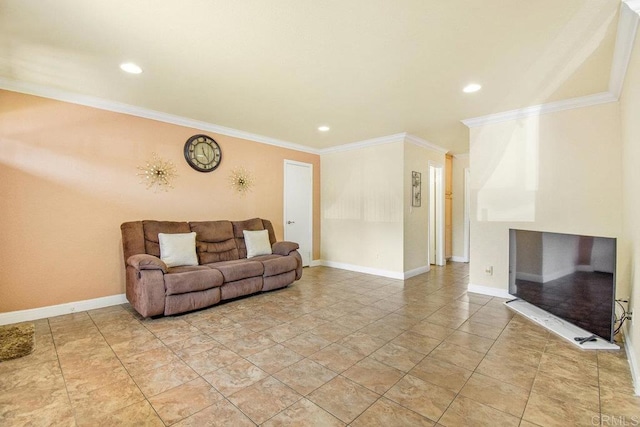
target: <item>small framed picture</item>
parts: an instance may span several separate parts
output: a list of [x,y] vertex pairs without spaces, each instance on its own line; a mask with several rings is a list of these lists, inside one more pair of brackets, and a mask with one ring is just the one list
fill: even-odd
[[421,173],[412,170],[412,207],[421,207]]

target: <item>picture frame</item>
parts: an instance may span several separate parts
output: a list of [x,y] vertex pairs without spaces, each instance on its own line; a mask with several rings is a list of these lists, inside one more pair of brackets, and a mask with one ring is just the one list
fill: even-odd
[[421,207],[421,173],[416,171],[412,171],[412,198],[411,207]]

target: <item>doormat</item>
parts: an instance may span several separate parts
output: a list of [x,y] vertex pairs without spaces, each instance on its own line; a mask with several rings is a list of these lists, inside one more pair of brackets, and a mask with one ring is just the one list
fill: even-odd
[[27,323],[25,324],[0,326],[0,362],[25,356],[33,352],[35,348],[35,327],[33,323]]

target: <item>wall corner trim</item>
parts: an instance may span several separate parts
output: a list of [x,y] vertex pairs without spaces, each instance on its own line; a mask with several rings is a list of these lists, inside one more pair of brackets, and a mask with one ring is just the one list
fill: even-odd
[[10,324],[58,316],[73,313],[101,308],[111,306],[127,303],[126,294],[119,294],[110,296],[49,306],[3,313],[0,313],[0,325]]
[[498,288],[476,285],[469,282],[467,291],[469,292],[486,295],[496,297],[511,299],[515,298],[513,295],[509,294],[507,290]]
[[426,273],[430,271],[430,265],[426,265],[426,266],[419,267],[411,270],[405,271],[403,274],[403,279],[407,279]]
[[634,387],[635,395],[640,397],[640,366],[637,365],[638,356],[640,356],[636,352],[632,342],[631,342],[628,328],[628,324],[625,324],[624,329],[623,327],[625,337],[624,346],[628,361],[630,366],[630,370]]

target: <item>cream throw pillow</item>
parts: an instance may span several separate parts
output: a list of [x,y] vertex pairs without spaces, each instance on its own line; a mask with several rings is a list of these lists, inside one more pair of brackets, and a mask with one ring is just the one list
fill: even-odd
[[160,258],[168,267],[185,266],[191,266],[198,265],[198,259],[196,253],[196,246],[195,241],[196,235],[195,231],[190,233],[178,233],[172,234],[162,233],[158,233],[160,249]]
[[269,239],[268,230],[251,231],[243,230],[244,238],[247,251],[247,258],[250,258],[261,255],[267,255],[272,254],[271,244]]

